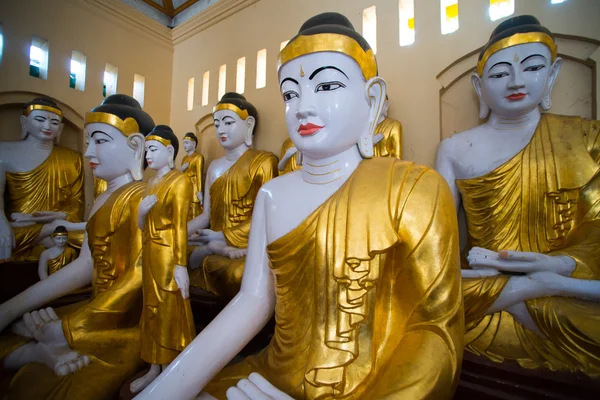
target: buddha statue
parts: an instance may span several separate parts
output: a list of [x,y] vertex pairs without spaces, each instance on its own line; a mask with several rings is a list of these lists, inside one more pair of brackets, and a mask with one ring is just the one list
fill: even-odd
[[214,121],[219,141],[226,151],[226,155],[212,162],[208,168],[203,213],[188,223],[188,232],[191,236],[192,244],[199,244],[192,248],[189,264],[193,270],[190,275],[192,286],[220,295],[233,297],[239,290],[240,286],[254,205],[259,188],[268,181],[277,176],[277,157],[269,152],[252,148],[254,134],[258,120],[258,114],[255,108],[243,95],[235,93],[226,93],[213,109]]
[[185,174],[173,167],[179,146],[178,139],[170,127],[165,125],[157,125],[145,139],[146,159],[149,167],[157,173],[147,184],[138,211],[138,225],[143,232],[143,254],[142,258],[143,290],[143,305],[141,323],[141,359],[151,364],[150,371],[130,384],[130,391],[135,394],[148,385],[183,349],[196,335],[193,317],[189,300],[189,279],[187,267],[187,224],[193,193],[193,185]]
[[204,162],[204,156],[196,151],[198,140],[195,134],[191,132],[189,132],[184,135],[183,144],[184,150],[186,153],[182,160],[181,172],[184,172],[188,177],[192,183],[193,187],[193,194],[189,217],[191,219],[195,218],[202,214],[203,210],[202,202],[203,200],[203,186],[204,182],[203,178]]
[[[56,144],[59,140],[63,125],[62,121],[63,113],[53,100],[46,98],[37,98],[29,103],[25,104],[21,118],[22,132],[22,141],[2,142],[0,153],[0,211],[0,261],[37,261],[43,249],[55,245],[50,237],[57,225],[63,225],[62,220],[73,222],[82,222],[84,210],[83,173],[81,154]],[[82,239],[72,238],[79,245]]]
[[466,215],[469,241],[467,263],[462,271],[466,324],[465,349],[497,362],[511,360],[526,368],[546,368],[556,371],[578,371],[594,377],[600,376],[600,296],[600,174],[600,139],[600,122],[585,120],[579,117],[550,114],[551,93],[562,64],[553,36],[534,16],[524,15],[511,18],[499,24],[482,50],[472,82],[480,102],[480,118],[487,119],[485,123],[444,140],[438,150],[436,168],[450,184],[457,209],[462,205]]
[[280,157],[280,160],[278,166],[280,176],[281,175],[298,170],[302,167],[301,154],[297,152],[297,150],[290,138],[288,138],[283,141]]
[[[356,32],[348,19],[337,13],[324,13],[309,19],[279,54],[278,74],[289,136],[304,158],[302,169],[269,181],[260,189],[256,201],[241,290],[227,306],[137,399],[190,399],[203,388],[204,392],[199,398],[303,399],[332,398],[359,399],[401,398],[406,399],[451,399],[457,383],[462,359],[464,325],[460,278],[457,222],[450,191],[444,179],[431,169],[393,158],[373,157],[373,137],[386,98],[386,82],[377,75],[376,59],[366,40]],[[258,354],[222,370],[271,317],[275,311],[276,328],[270,344]]]
[[[141,369],[139,324],[141,313],[142,285],[142,234],[137,225],[137,212],[146,186],[142,181],[144,160],[144,136],[155,127],[151,117],[142,110],[138,102],[130,96],[117,94],[110,96],[85,116],[85,133],[88,146],[85,153],[95,176],[108,182],[107,190],[98,197],[91,208],[81,252],[76,260],[8,301],[0,305],[0,330],[4,330],[13,320],[23,317],[12,326],[12,334],[4,333],[0,338],[0,358],[5,369],[17,371],[5,396],[9,399],[105,399],[115,397],[123,383]],[[49,308],[29,312],[91,283],[93,296],[87,301],[55,309]]]
[[77,258],[77,254],[73,248],[67,246],[68,234],[66,227],[59,225],[55,229],[51,236],[56,246],[46,249],[41,253],[38,268],[38,273],[40,280],[44,280],[50,275],[56,272],[64,266],[70,263]]

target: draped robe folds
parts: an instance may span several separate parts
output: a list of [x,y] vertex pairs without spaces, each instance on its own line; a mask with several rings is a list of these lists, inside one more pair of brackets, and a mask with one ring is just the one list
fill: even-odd
[[[284,170],[279,172],[281,175],[298,170],[302,167],[298,163],[298,153],[296,153],[291,157],[289,158],[285,165]],[[283,142],[281,152],[280,159],[283,159],[287,151],[294,146],[294,145],[290,138],[288,138]]]
[[190,220],[202,214],[203,210],[203,207],[200,200],[196,194],[203,191],[203,181],[204,157],[200,154],[195,152],[191,156],[189,155],[184,156],[182,160],[182,164],[189,163],[188,167],[184,173],[190,180],[193,186],[189,217]]
[[432,169],[389,158],[374,158],[363,161],[344,185],[292,231],[268,245],[267,250],[274,279],[276,329],[270,344],[261,352],[223,370],[203,390],[220,399],[225,399],[225,390],[253,372],[258,372],[278,388],[296,399],[368,399],[391,398],[414,399],[450,399],[458,381],[462,358],[464,326],[459,259],[458,230],[451,193],[445,181]]
[[[600,280],[600,122],[573,117],[543,114],[530,143],[513,158],[491,172],[480,177],[457,181],[466,213],[470,245],[486,248],[494,251],[511,250],[570,256],[577,262],[572,278]],[[580,371],[591,376],[600,376],[600,303],[567,297],[544,297],[526,301],[526,306],[532,319],[544,337],[539,336],[528,330],[505,311],[486,315],[488,309],[498,297],[509,279],[508,274],[489,277],[463,280],[466,317],[466,349],[498,362],[513,360],[527,368],[543,367],[560,371]]]
[[77,258],[76,251],[66,245],[63,252],[57,257],[52,259],[47,260],[48,276],[56,272]]
[[146,216],[143,234],[143,288],[144,304],[141,321],[141,356],[144,361],[153,364],[169,364],[191,341],[196,335],[189,298],[184,300],[174,277],[175,265],[187,266],[187,225],[192,193],[192,185],[187,176],[177,170],[172,170],[152,186],[147,185],[144,197],[156,195],[158,201]]
[[375,132],[379,134],[383,134],[383,139],[374,146],[374,157],[389,157],[402,159],[402,126],[399,121],[389,118],[385,118],[376,128]]
[[[277,157],[272,153],[251,148],[244,153],[226,172],[212,183],[210,190],[211,205],[210,220],[210,228],[214,231],[222,231],[229,246],[243,249],[247,248],[252,214],[256,197],[260,188],[265,183],[278,175]],[[202,266],[190,274],[192,286],[198,287],[220,295],[234,296],[239,290],[243,273],[245,258],[232,260],[228,258],[216,255],[212,255],[205,258]]]
[[[73,222],[82,222],[84,212],[84,193],[83,182],[84,178],[81,155],[75,151],[56,145],[47,159],[39,166],[28,172],[6,172],[5,208],[6,216],[11,221],[11,213],[22,213],[29,214],[41,211],[66,212],[66,220]],[[12,261],[38,261],[41,253],[45,248],[34,243],[42,228],[43,224],[34,224],[23,227],[13,227],[16,245],[12,254]],[[69,232],[69,243],[79,249],[83,236],[83,232]]]
[[[35,399],[58,400],[102,400],[115,397],[124,382],[140,370],[143,365],[140,356],[140,331],[139,327],[142,299],[142,266],[141,259],[142,243],[141,232],[137,226],[137,211],[145,185],[137,181],[124,186],[113,193],[88,221],[86,228],[93,263],[92,296],[91,300],[57,309],[69,347],[78,352],[90,356],[91,363],[78,372],[62,377],[56,376],[53,371],[42,364],[34,363],[28,364],[19,370],[11,382],[9,392],[4,394],[4,400]],[[0,336],[0,357],[3,358],[30,340],[10,334]]]

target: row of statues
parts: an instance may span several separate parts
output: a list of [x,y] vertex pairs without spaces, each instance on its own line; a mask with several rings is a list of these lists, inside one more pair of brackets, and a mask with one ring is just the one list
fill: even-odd
[[[170,127],[156,124],[131,96],[111,95],[85,116],[86,154],[99,188],[87,222],[82,222],[81,156],[53,144],[61,129],[62,113],[53,101],[39,98],[24,108],[24,141],[9,143],[0,150],[0,188],[9,202],[0,216],[1,259],[25,260],[36,255],[48,271],[44,279],[0,306],[0,331],[12,325],[0,338],[0,357],[6,370],[17,370],[6,398],[99,399],[111,397],[148,363],[151,367],[129,386],[138,399],[451,398],[457,386],[464,349],[497,362],[512,361],[524,367],[600,375],[599,205],[600,122],[546,113],[562,61],[551,33],[532,16],[517,16],[499,24],[482,50],[472,81],[480,101],[481,125],[441,142],[434,170],[401,159],[401,125],[387,117],[388,98],[372,49],[346,18],[338,13],[324,13],[308,19],[279,55],[278,73],[289,136],[278,159],[274,154],[252,148],[259,112],[242,95],[228,92],[212,110],[216,132],[227,155],[212,162],[203,181],[203,157],[196,152],[197,137],[185,134],[182,168],[174,168],[180,141]],[[190,306],[190,285],[232,299],[218,317],[197,335]],[[275,314],[276,327],[271,343],[258,354],[230,364],[239,352]],[[38,308],[91,283],[90,300],[58,308]],[[60,246],[81,249],[76,259],[50,274],[50,260],[62,256]],[[457,212],[465,210],[469,243],[461,260]],[[145,164],[156,173],[147,183],[142,182]]]

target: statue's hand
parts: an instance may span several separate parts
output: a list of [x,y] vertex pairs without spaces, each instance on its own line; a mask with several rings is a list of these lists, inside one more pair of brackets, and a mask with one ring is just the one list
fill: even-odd
[[203,193],[202,191],[198,191],[196,195],[199,200],[201,205],[203,205]]
[[471,249],[467,258],[470,266],[475,270],[482,269],[495,269],[499,271],[516,272],[529,274],[536,272],[551,272],[565,276],[570,276],[576,265],[575,261],[571,257],[565,256],[552,256],[540,253],[530,252],[510,251],[504,250],[499,252],[495,252],[484,248],[475,247]]
[[0,211],[0,263],[2,263],[10,261],[12,254],[12,250],[15,245],[15,239],[11,224],[7,220],[3,212]]
[[189,288],[190,282],[187,267],[176,264],[174,272],[174,278],[179,288],[184,299],[189,299]]
[[56,220],[64,220],[67,218],[67,214],[63,212],[45,211],[41,211],[39,212],[35,212],[31,215],[33,215],[33,221],[40,223],[48,223],[52,222]]
[[226,393],[228,400],[294,400],[290,396],[278,389],[258,373],[253,373],[249,375],[248,379],[243,379],[238,382],[236,386],[229,388]]
[[153,207],[158,201],[157,196],[155,195],[151,195],[146,197],[141,201],[139,206],[138,213],[140,217],[145,217],[147,214]]
[[62,327],[62,322],[51,307],[24,314],[23,319],[27,327],[37,341],[48,345],[59,346],[66,346],[67,342]]
[[197,231],[198,235],[198,236],[197,240],[201,242],[208,243],[214,241],[226,242],[224,234],[222,231],[214,231],[210,229],[204,229]]
[[189,166],[190,164],[188,163],[186,163],[182,165],[180,169],[181,172],[185,172]]

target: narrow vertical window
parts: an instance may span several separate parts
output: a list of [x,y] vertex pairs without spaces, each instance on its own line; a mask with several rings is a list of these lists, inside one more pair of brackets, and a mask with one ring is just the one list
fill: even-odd
[[245,87],[245,71],[246,59],[247,58],[243,57],[237,60],[236,83],[236,92],[242,94],[244,93]]
[[551,0],[551,4],[558,4],[568,1],[566,0]]
[[489,15],[491,20],[494,21],[499,19],[505,17],[509,16],[513,14],[515,10],[515,4],[514,0],[490,0]]
[[34,36],[31,43],[30,48],[30,62],[29,73],[31,76],[45,80],[47,79],[48,67],[48,49],[49,45],[47,40]]
[[441,18],[441,34],[448,34],[457,31],[459,28],[459,17],[458,0],[440,0],[441,10],[440,8]]
[[116,94],[117,92],[118,71],[118,67],[108,63],[106,63],[105,68],[103,82],[103,97],[105,97]]
[[209,71],[207,71],[203,74],[202,89],[202,106],[204,106],[208,105],[209,93],[209,87],[210,75]]
[[267,50],[263,49],[257,52],[257,64],[256,87],[258,89],[266,87],[266,74],[267,54]]
[[399,34],[399,40],[400,46],[405,46],[413,44],[415,40],[415,29],[414,6],[414,0],[399,0],[399,21],[400,25]]
[[220,100],[222,97],[226,92],[226,66],[225,64],[220,66],[219,71],[218,92],[218,99]]
[[134,74],[134,76],[133,97],[139,102],[142,107],[144,106],[144,102],[145,82],[145,77],[141,75],[137,74]]
[[4,40],[2,26],[0,23],[0,65],[2,64],[3,50],[3,46]]
[[193,77],[188,80],[187,99],[187,108],[188,112],[193,110],[194,100],[194,79]]
[[284,49],[282,48],[286,48],[285,47],[289,42],[289,40],[288,40],[281,42],[280,47],[280,51]]
[[364,9],[362,13],[362,25],[363,37],[367,40],[372,50],[375,55],[377,51],[377,27],[376,6],[371,6],[371,7]]
[[70,67],[69,86],[73,89],[81,91],[85,90],[86,64],[86,55],[76,50],[72,51],[72,55],[70,63]]

